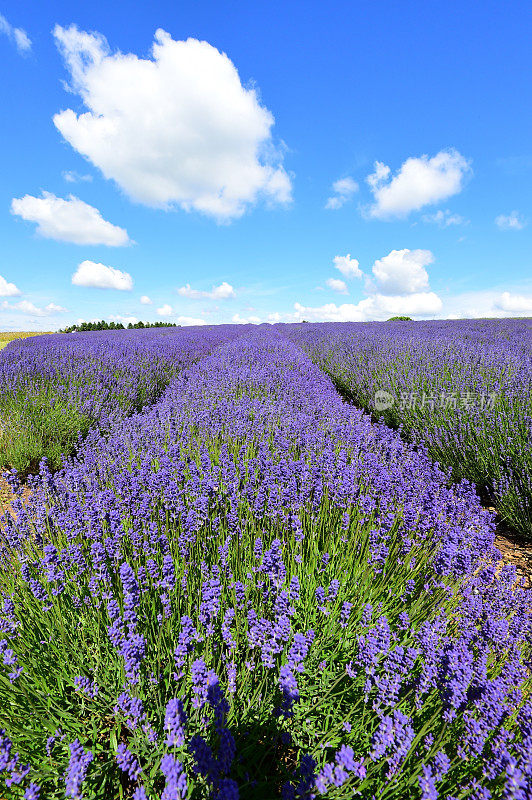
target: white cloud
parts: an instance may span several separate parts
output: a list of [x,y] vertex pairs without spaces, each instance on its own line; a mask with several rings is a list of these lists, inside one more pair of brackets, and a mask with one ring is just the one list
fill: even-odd
[[424,154],[418,158],[412,157],[407,159],[393,178],[390,168],[381,162],[375,162],[375,171],[365,179],[370,186],[374,199],[374,204],[368,209],[369,216],[382,219],[393,217],[402,217],[429,204],[441,201],[461,191],[464,178],[470,171],[470,163],[455,149],[441,151],[431,158]]
[[[424,268],[434,260],[433,254],[427,250],[412,250],[405,249],[391,251],[388,255],[376,260],[372,268],[373,280],[366,279],[366,291],[369,296],[356,303],[344,303],[340,305],[329,303],[316,307],[295,303],[295,313],[288,317],[295,320],[350,321],[361,321],[386,319],[393,315],[403,315],[423,317],[436,315],[442,309],[442,302],[439,296],[430,289],[428,274]],[[349,255],[335,258],[335,265],[346,277],[363,277],[358,262]],[[347,285],[343,280],[329,279],[326,285],[340,292],[348,294]],[[267,318],[271,321],[280,321],[281,317],[275,318],[271,315]]]
[[334,291],[344,294],[348,294],[348,291],[346,283],[343,280],[334,278],[329,278],[326,282],[327,286]]
[[84,33],[73,25],[66,29],[56,25],[54,35],[71,75],[71,89],[81,96],[87,111],[78,115],[71,108],[54,115],[54,123],[66,140],[136,201],[160,208],[179,207],[187,211],[196,210],[224,222],[240,216],[262,196],[274,204],[291,201],[291,181],[281,164],[281,152],[274,147],[271,135],[274,117],[261,103],[254,87],[244,88],[236,68],[229,58],[207,42],[191,38],[176,42],[165,30],[156,30],[151,58],[140,58],[133,54],[112,53],[106,39],[98,33]]
[[84,174],[82,175],[74,171],[67,170],[62,172],[62,176],[65,181],[70,183],[85,182],[92,182],[93,178],[91,174]]
[[52,302],[42,308],[36,306],[31,302],[27,300],[23,300],[16,303],[10,303],[7,301],[2,301],[1,308],[4,310],[18,311],[34,317],[39,317],[50,316],[59,313],[63,313],[67,312],[67,309]]
[[13,27],[4,16],[0,14],[0,32],[6,35],[15,45],[20,53],[24,55],[28,54],[31,49],[32,44],[26,32],[20,28]]
[[333,195],[329,197],[324,208],[335,210],[341,207],[352,198],[359,188],[357,183],[353,178],[348,176],[334,182],[332,186]]
[[129,273],[107,266],[101,263],[85,260],[78,267],[76,271],[72,276],[72,284],[79,286],[107,289],[126,290],[131,290],[133,286],[133,280]]
[[69,195],[67,199],[60,198],[49,192],[43,192],[41,197],[28,196],[12,199],[11,208],[12,213],[37,224],[37,230],[43,237],[83,245],[95,245],[122,246],[130,243],[127,231],[104,220],[99,211],[73,195]]
[[403,249],[401,250],[392,250],[387,256],[375,261],[371,271],[375,277],[378,291],[385,295],[413,294],[426,291],[429,287],[429,278],[425,267],[434,261],[434,257],[430,250],[415,250]]
[[231,298],[236,296],[234,288],[228,283],[224,281],[218,286],[213,286],[211,291],[202,291],[191,288],[190,284],[186,284],[186,285],[177,289],[177,291],[180,296],[196,299],[208,298],[213,299],[224,299]]
[[15,284],[7,281],[4,277],[0,275],[0,296],[3,297],[16,296],[21,294],[21,292]]
[[164,304],[164,305],[158,308],[157,309],[157,313],[158,315],[166,317],[171,316],[174,314],[174,310],[172,308],[169,304]]
[[177,319],[178,324],[185,326],[201,326],[206,325],[206,321],[200,318],[196,318],[185,316],[178,316]]
[[468,223],[468,220],[457,214],[453,214],[449,209],[443,210],[440,209],[433,214],[422,216],[422,222],[437,224],[439,227],[444,228],[454,225],[463,225]]
[[116,314],[118,315],[110,315],[110,320],[121,323],[125,326],[129,324],[136,324],[139,320],[134,316]]
[[515,210],[508,215],[500,215],[496,217],[495,222],[499,229],[504,230],[521,230],[527,225],[527,221]]
[[356,278],[361,278],[363,274],[359,267],[359,263],[357,259],[351,259],[350,253],[345,256],[335,256],[333,260],[334,265],[347,279]]
[[347,303],[339,305],[329,303],[319,307],[307,307],[295,302],[295,318],[299,321],[305,319],[311,321],[355,321],[382,320],[394,315],[422,316],[434,316],[442,307],[442,302],[438,295],[433,292],[421,292],[404,296],[392,296],[377,294],[360,301],[356,304]]
[[495,308],[512,313],[524,313],[522,314],[532,313],[532,295],[511,294],[511,293],[505,290],[495,302]]
[[152,300],[146,295],[142,295],[140,298],[140,303],[144,305],[150,305],[152,304]]
[[69,310],[65,308],[52,302],[45,306],[44,310],[49,313],[64,313],[68,311]]
[[237,312],[232,318],[232,323],[245,324],[259,324],[261,321],[259,317],[255,316],[249,316],[246,318],[242,318]]

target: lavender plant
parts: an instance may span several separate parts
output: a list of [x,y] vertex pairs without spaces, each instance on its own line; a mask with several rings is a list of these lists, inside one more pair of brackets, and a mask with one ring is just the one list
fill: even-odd
[[[432,458],[449,469],[454,480],[465,478],[475,483],[489,498],[504,519],[524,535],[532,535],[532,322],[526,319],[504,320],[448,321],[408,323],[356,323],[292,326],[288,334],[331,376],[341,391],[357,404],[394,427],[399,427],[409,440],[425,447]],[[384,390],[386,403],[375,404]]]
[[497,564],[492,516],[480,506],[471,484],[449,485],[447,475],[422,452],[340,399],[330,381],[298,347],[276,334],[254,333],[225,344],[179,374],[156,403],[105,431],[91,430],[77,454],[54,475],[43,461],[29,502],[16,501],[16,516],[3,519],[0,553],[1,635],[0,708],[0,768],[12,797],[43,798],[286,798],[527,798],[532,790],[530,675],[530,594],[516,586],[515,569]]
[[171,331],[158,329],[140,332],[127,331],[68,335],[58,334],[12,341],[0,356],[0,467],[15,468],[22,476],[35,472],[41,459],[45,456],[51,469],[58,469],[64,456],[72,453],[91,427],[104,429],[157,400],[180,370],[209,352],[212,347],[241,333],[240,326],[221,326],[199,332],[196,327]]

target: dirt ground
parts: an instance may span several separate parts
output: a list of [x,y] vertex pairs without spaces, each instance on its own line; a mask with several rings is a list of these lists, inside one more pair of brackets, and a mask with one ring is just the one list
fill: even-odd
[[[497,528],[495,540],[495,544],[501,552],[503,561],[516,566],[519,577],[524,578],[526,588],[532,588],[532,541],[512,529],[499,519],[497,522]],[[489,510],[496,511],[493,507],[489,507]]]
[[[10,486],[4,478],[0,477],[0,516],[7,512],[14,516],[14,512],[12,511],[11,504],[13,496]],[[23,493],[23,497],[28,497],[30,492],[26,488]]]

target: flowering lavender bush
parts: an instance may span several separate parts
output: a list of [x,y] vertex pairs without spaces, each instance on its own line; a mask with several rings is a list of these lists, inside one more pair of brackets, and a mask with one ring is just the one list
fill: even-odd
[[42,458],[46,457],[52,470],[59,467],[65,454],[72,453],[79,441],[95,425],[103,429],[158,399],[170,381],[181,369],[209,352],[212,347],[242,332],[240,326],[221,326],[200,332],[196,327],[170,331],[157,329],[141,332],[109,332],[68,335],[58,334],[13,341],[0,355],[0,467],[14,468],[23,475],[36,471]]
[[515,569],[497,566],[492,516],[480,507],[471,484],[449,485],[447,477],[422,451],[405,444],[397,434],[341,400],[331,382],[298,347],[277,334],[256,332],[223,345],[176,376],[158,402],[104,432],[92,429],[77,454],[53,475],[43,462],[29,503],[16,502],[17,519],[4,518],[0,544],[1,638],[0,705],[0,766],[11,797],[44,798],[274,798],[527,798],[532,790],[530,677],[528,672],[531,595],[515,585]]
[[[485,490],[501,515],[524,535],[532,536],[532,319],[447,321],[407,323],[339,323],[287,327],[286,334],[304,348],[311,358],[329,373],[339,388],[359,405],[405,433],[410,440],[424,445],[433,459],[450,469],[454,480],[466,478]],[[379,392],[386,392],[384,407],[375,402]]]

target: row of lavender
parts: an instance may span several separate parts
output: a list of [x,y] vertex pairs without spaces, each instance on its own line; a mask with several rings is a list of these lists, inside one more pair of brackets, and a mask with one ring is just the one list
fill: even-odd
[[168,384],[183,367],[204,356],[215,346],[243,333],[241,326],[227,325],[200,331],[196,328],[171,330],[151,329],[140,333],[135,331],[47,335],[30,339],[13,341],[0,355],[0,467],[16,469],[25,475],[36,469],[42,457],[46,457],[54,469],[61,464],[63,456],[76,448],[79,434],[83,436],[95,425],[104,429],[158,399]]
[[18,501],[18,521],[4,520],[0,558],[2,668],[0,678],[0,763],[11,797],[155,800],[259,798],[415,798],[448,800],[531,797],[532,787],[532,734],[529,672],[531,595],[515,587],[514,568],[497,569],[493,525],[468,484],[449,487],[445,476],[424,453],[405,444],[398,434],[339,399],[332,383],[296,345],[273,332],[249,335],[223,345],[179,375],[159,402],[103,434],[90,432],[79,454],[54,475],[43,468],[28,506]]
[[424,444],[432,458],[450,469],[454,480],[465,478],[486,489],[492,503],[508,522],[525,535],[532,536],[532,319],[388,323],[352,323],[293,326],[288,333],[353,401],[394,427],[399,426],[411,440]]

